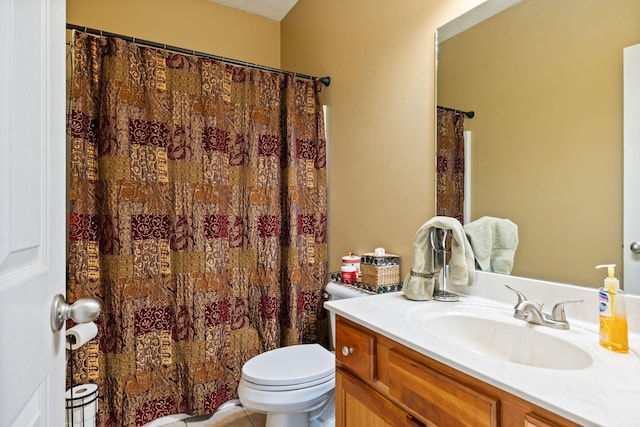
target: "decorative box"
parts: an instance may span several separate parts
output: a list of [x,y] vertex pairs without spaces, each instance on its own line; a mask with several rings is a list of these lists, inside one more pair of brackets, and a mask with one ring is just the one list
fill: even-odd
[[381,293],[400,290],[402,287],[402,283],[400,279],[400,256],[388,253],[379,256],[374,253],[366,253],[361,256],[361,278],[357,286],[374,293]]

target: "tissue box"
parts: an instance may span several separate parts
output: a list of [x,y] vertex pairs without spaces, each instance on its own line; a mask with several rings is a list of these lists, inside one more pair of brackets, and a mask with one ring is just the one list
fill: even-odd
[[398,255],[388,253],[379,257],[374,253],[366,253],[361,255],[361,279],[357,286],[374,293],[381,293],[399,290],[403,287],[400,278],[400,259]]

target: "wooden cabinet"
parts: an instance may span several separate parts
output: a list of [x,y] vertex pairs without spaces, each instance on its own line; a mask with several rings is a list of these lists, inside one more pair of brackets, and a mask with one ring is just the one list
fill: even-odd
[[375,337],[368,331],[364,330],[348,325],[340,329],[336,338],[336,359],[348,363],[350,371],[366,380],[375,381]]
[[507,426],[528,427],[570,427],[576,424],[544,409],[427,357],[389,339],[337,315],[336,342],[336,427],[414,426],[472,426],[503,427]]
[[410,408],[420,408],[420,415],[426,419],[433,422],[437,425],[468,425],[492,427],[498,427],[497,414],[498,400],[490,395],[466,386],[447,376],[439,373],[407,355],[391,350],[389,354],[389,394],[394,400],[404,403]]
[[336,425],[354,427],[379,427],[407,425],[411,426],[422,425],[414,420],[409,414],[361,381],[344,370],[339,369],[336,375],[336,400],[343,403],[336,406],[336,418],[342,421]]

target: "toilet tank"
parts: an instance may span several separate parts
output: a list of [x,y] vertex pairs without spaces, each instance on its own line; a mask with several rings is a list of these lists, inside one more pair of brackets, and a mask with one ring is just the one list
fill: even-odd
[[[329,281],[325,289],[325,297],[328,301],[372,295],[361,290],[335,282]],[[335,350],[335,314],[330,311],[330,350]]]

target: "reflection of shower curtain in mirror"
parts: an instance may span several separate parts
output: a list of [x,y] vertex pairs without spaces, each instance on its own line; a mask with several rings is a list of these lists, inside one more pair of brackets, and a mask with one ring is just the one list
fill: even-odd
[[99,423],[104,426],[139,426],[161,416],[175,413],[210,414],[223,402],[235,398],[242,365],[258,353],[285,345],[326,340],[323,326],[317,324],[322,307],[322,291],[326,276],[326,151],[319,82],[294,78],[291,74],[263,71],[137,45],[117,38],[78,34],[74,36],[70,131],[71,136],[69,254],[69,299],[91,296],[101,301],[103,311],[96,322],[100,331],[95,345],[80,348],[73,357],[74,383],[100,383]]
[[437,164],[436,168],[437,186],[436,194],[437,202],[436,215],[454,217],[464,224],[464,175],[465,171],[464,128],[464,114],[455,112],[438,109],[437,114]]

